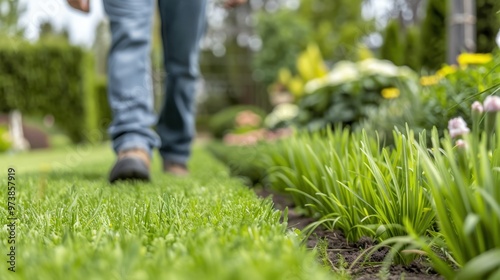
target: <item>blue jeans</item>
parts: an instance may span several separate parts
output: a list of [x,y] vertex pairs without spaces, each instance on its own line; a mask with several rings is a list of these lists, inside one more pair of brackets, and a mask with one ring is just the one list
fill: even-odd
[[[165,100],[158,119],[154,111],[150,56],[152,24],[153,14],[156,6],[154,0],[104,0],[104,8],[109,18],[112,37],[112,42],[108,59],[108,98],[113,114],[113,120],[108,130],[115,152],[136,148],[140,148],[152,153],[153,148],[159,148],[163,160],[178,163],[186,163],[189,157],[191,143],[195,133],[195,94],[196,82],[199,75],[198,59],[199,55],[199,42],[204,33],[205,21],[206,0],[158,0],[160,10],[165,69],[167,73]],[[157,134],[152,128],[156,124]]]

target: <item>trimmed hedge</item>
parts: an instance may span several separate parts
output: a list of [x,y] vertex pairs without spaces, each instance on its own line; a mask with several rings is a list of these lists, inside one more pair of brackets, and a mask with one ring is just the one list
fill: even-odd
[[107,129],[112,119],[112,112],[108,102],[107,95],[107,79],[104,77],[98,77],[95,81],[95,99],[97,108],[98,116],[98,128],[102,133],[105,139]]
[[94,60],[90,53],[79,47],[70,45],[66,42],[61,40],[43,41],[34,44],[10,38],[1,40],[9,43],[0,45],[0,111],[5,112],[14,109],[18,109],[24,114],[32,116],[51,114],[55,117],[56,125],[66,132],[72,141],[76,142],[102,140],[102,133],[98,134],[100,114],[96,97],[96,86],[94,80],[95,76],[93,64]]

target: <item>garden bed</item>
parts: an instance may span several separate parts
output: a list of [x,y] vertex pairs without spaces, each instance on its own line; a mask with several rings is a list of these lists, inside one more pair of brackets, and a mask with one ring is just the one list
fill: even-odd
[[[380,279],[381,273],[382,263],[388,252],[387,248],[376,251],[366,262],[359,261],[350,269],[351,264],[361,257],[367,250],[376,245],[376,242],[370,238],[361,238],[358,242],[352,243],[348,243],[343,233],[337,230],[332,231],[319,226],[307,239],[307,247],[312,249],[317,247],[321,261],[328,262],[332,270],[345,273],[349,273],[354,279],[366,280],[371,279]],[[263,198],[271,197],[275,208],[279,210],[284,210],[288,206],[288,224],[289,228],[303,229],[315,221],[313,218],[307,217],[298,213],[294,210],[294,204],[290,198],[285,194],[281,194],[264,189],[256,189],[256,193]],[[427,265],[419,261],[414,261],[410,265],[404,266],[391,264],[388,275],[388,279],[445,279]]]

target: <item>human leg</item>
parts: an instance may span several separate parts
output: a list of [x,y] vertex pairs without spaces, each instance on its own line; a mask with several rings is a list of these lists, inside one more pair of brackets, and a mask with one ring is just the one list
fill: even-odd
[[[150,60],[149,55],[150,49],[152,18],[154,7],[154,0],[104,0],[104,7],[109,18],[112,37],[112,42],[108,59],[108,98],[113,114],[113,119],[108,131],[112,140],[114,150],[119,156],[119,161],[129,155],[144,162],[148,172],[147,179],[149,179],[149,158],[154,147],[159,146],[159,138],[151,128],[157,120],[153,108],[152,83],[150,73]],[[134,173],[121,174],[116,172],[117,163],[111,173],[110,180],[134,178]],[[136,161],[136,169],[141,169],[142,176],[146,169],[139,168],[140,164]],[[136,156],[143,153],[147,156]]]
[[199,56],[199,43],[204,33],[205,25],[205,19],[206,0],[159,0],[159,5],[162,22],[162,36],[164,48],[164,61],[167,74],[166,85],[166,95],[157,125],[157,130],[161,140],[160,153],[166,165],[172,163],[185,165],[189,157],[191,144],[195,134],[195,105],[196,83],[199,76],[198,60]]

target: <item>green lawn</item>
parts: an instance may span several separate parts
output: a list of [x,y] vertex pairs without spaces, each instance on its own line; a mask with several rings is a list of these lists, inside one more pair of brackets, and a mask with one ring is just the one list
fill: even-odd
[[153,182],[146,184],[123,183],[111,186],[106,181],[108,171],[114,159],[108,145],[89,148],[65,148],[53,151],[0,156],[0,183],[2,187],[0,210],[3,225],[7,224],[7,168],[12,165],[16,170],[16,215],[19,219],[16,230],[16,273],[9,272],[7,260],[8,231],[6,226],[1,227],[0,279],[328,279],[334,276],[318,264],[313,254],[299,244],[299,237],[286,230],[286,225],[279,223],[280,213],[274,210],[270,201],[257,198],[255,194],[236,180],[229,177],[226,168],[200,148],[196,149],[191,163],[192,177],[183,179],[175,178],[161,173],[158,158],[154,160]]

